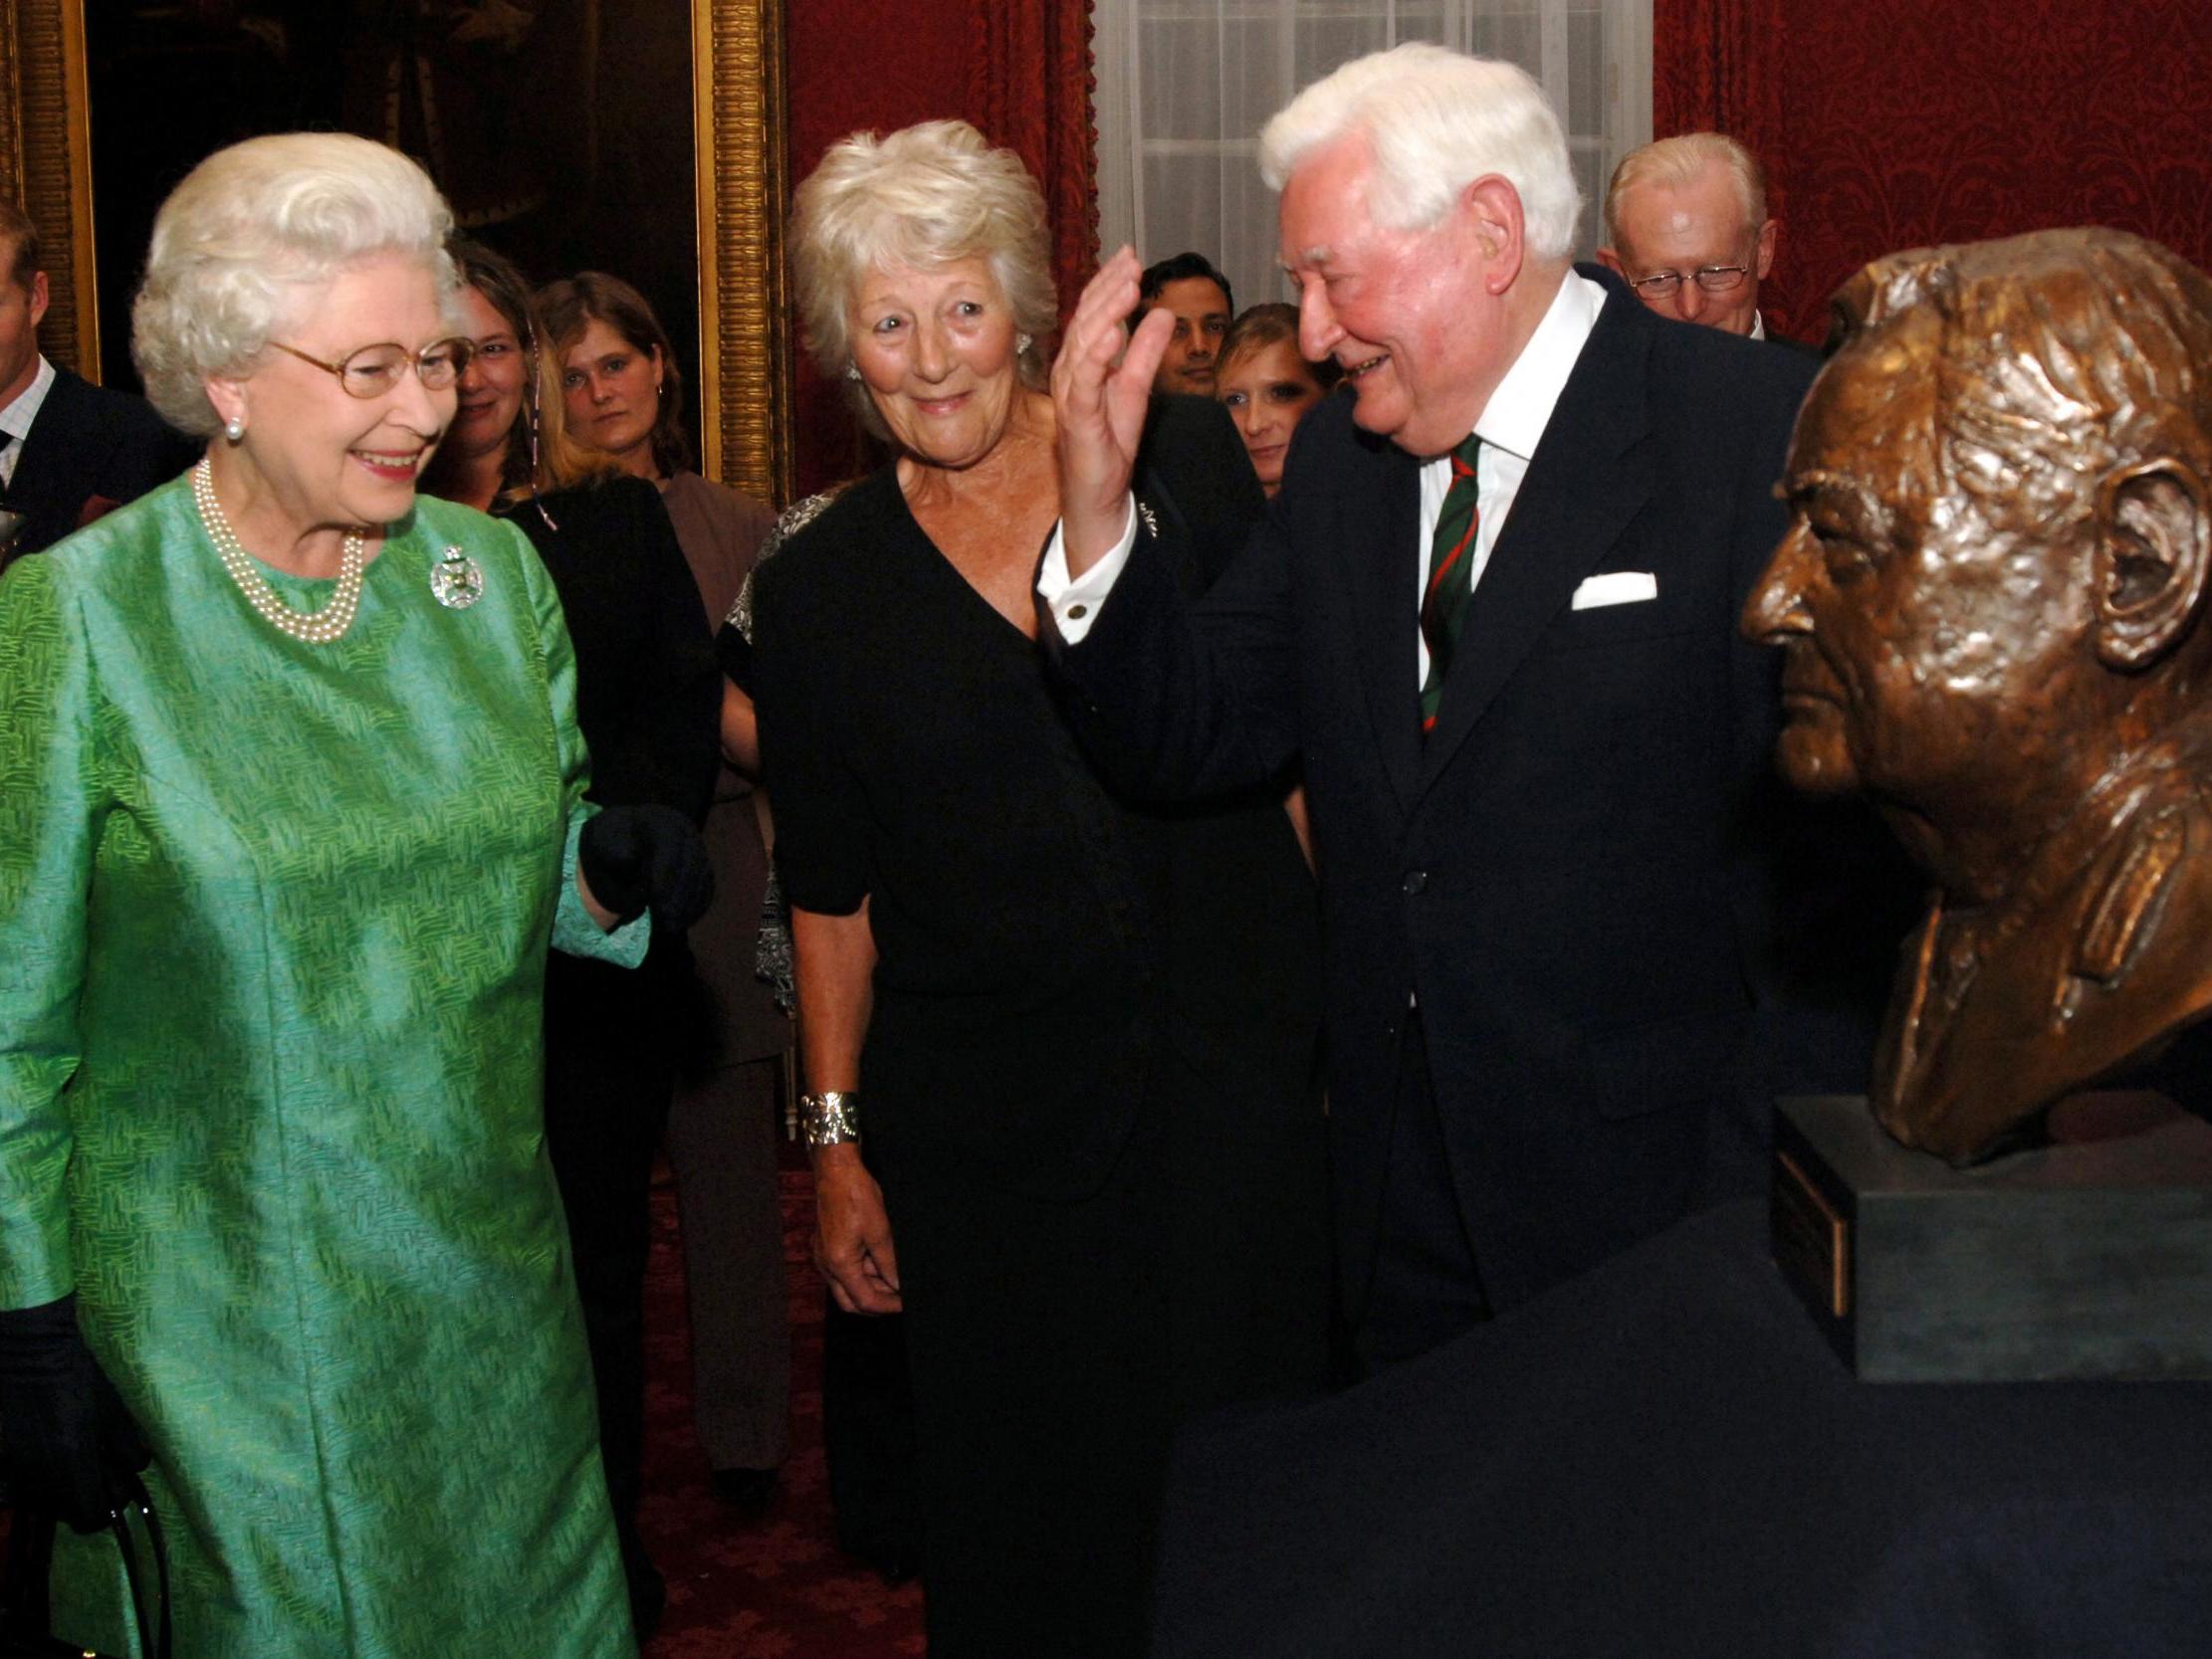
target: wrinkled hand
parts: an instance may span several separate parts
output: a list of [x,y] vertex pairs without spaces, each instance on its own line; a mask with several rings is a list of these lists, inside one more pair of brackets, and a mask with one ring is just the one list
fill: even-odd
[[1111,548],[1126,526],[1126,503],[1157,367],[1173,334],[1174,316],[1164,309],[1154,309],[1130,335],[1125,320],[1139,301],[1141,269],[1134,251],[1125,246],[1108,259],[1086,287],[1066,328],[1051,376],[1056,414],[1064,545],[1070,575],[1078,577]]
[[135,1476],[151,1462],[150,1451],[78,1329],[73,1295],[38,1307],[0,1312],[0,1460],[14,1504],[50,1512],[83,1534],[100,1530],[136,1488]]
[[684,815],[665,805],[647,804],[608,807],[585,823],[578,845],[578,866],[590,898],[624,925],[649,908],[659,924],[682,931],[706,913],[715,892],[710,860],[696,830]]
[[848,1313],[875,1315],[901,1312],[903,1305],[891,1232],[879,1185],[860,1160],[857,1147],[849,1144],[820,1148],[815,1155],[815,1232],[812,1257],[838,1307]]

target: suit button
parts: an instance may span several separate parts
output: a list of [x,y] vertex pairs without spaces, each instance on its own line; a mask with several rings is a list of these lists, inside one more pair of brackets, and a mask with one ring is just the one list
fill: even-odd
[[1406,873],[1402,883],[1402,891],[1408,895],[1420,895],[1425,891],[1429,878],[1426,870],[1416,870]]
[[1068,607],[1067,615],[1072,620],[1079,620],[1088,614],[1088,606],[1079,602]]

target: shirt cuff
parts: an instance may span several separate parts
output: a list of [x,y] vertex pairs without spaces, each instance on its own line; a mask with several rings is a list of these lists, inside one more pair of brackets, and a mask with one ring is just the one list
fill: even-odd
[[1081,642],[1129,558],[1136,542],[1138,518],[1131,497],[1125,505],[1125,527],[1119,539],[1080,579],[1069,579],[1064,546],[1064,523],[1056,522],[1045,550],[1037,582],[1037,592],[1048,607],[1063,641],[1071,646]]
[[634,968],[643,960],[650,940],[651,918],[649,911],[610,932],[602,929],[586,910],[577,887],[578,846],[583,825],[596,808],[577,812],[570,822],[563,852],[559,895],[551,939],[552,947],[564,953],[607,961],[619,967]]

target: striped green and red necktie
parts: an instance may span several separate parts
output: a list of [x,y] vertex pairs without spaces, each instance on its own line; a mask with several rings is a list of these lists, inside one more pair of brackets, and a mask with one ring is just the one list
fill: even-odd
[[1471,590],[1473,548],[1479,522],[1476,461],[1481,441],[1471,434],[1450,456],[1451,478],[1433,537],[1427,580],[1420,612],[1420,627],[1429,652],[1429,666],[1420,693],[1422,728],[1425,735],[1435,727],[1452,651],[1459,634]]

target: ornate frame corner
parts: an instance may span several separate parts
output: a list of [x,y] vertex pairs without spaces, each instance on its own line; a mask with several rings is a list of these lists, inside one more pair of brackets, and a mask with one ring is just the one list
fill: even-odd
[[694,112],[700,288],[703,459],[705,473],[780,508],[790,499],[794,479],[792,346],[783,244],[786,197],[786,108],[781,0],[693,0]]

